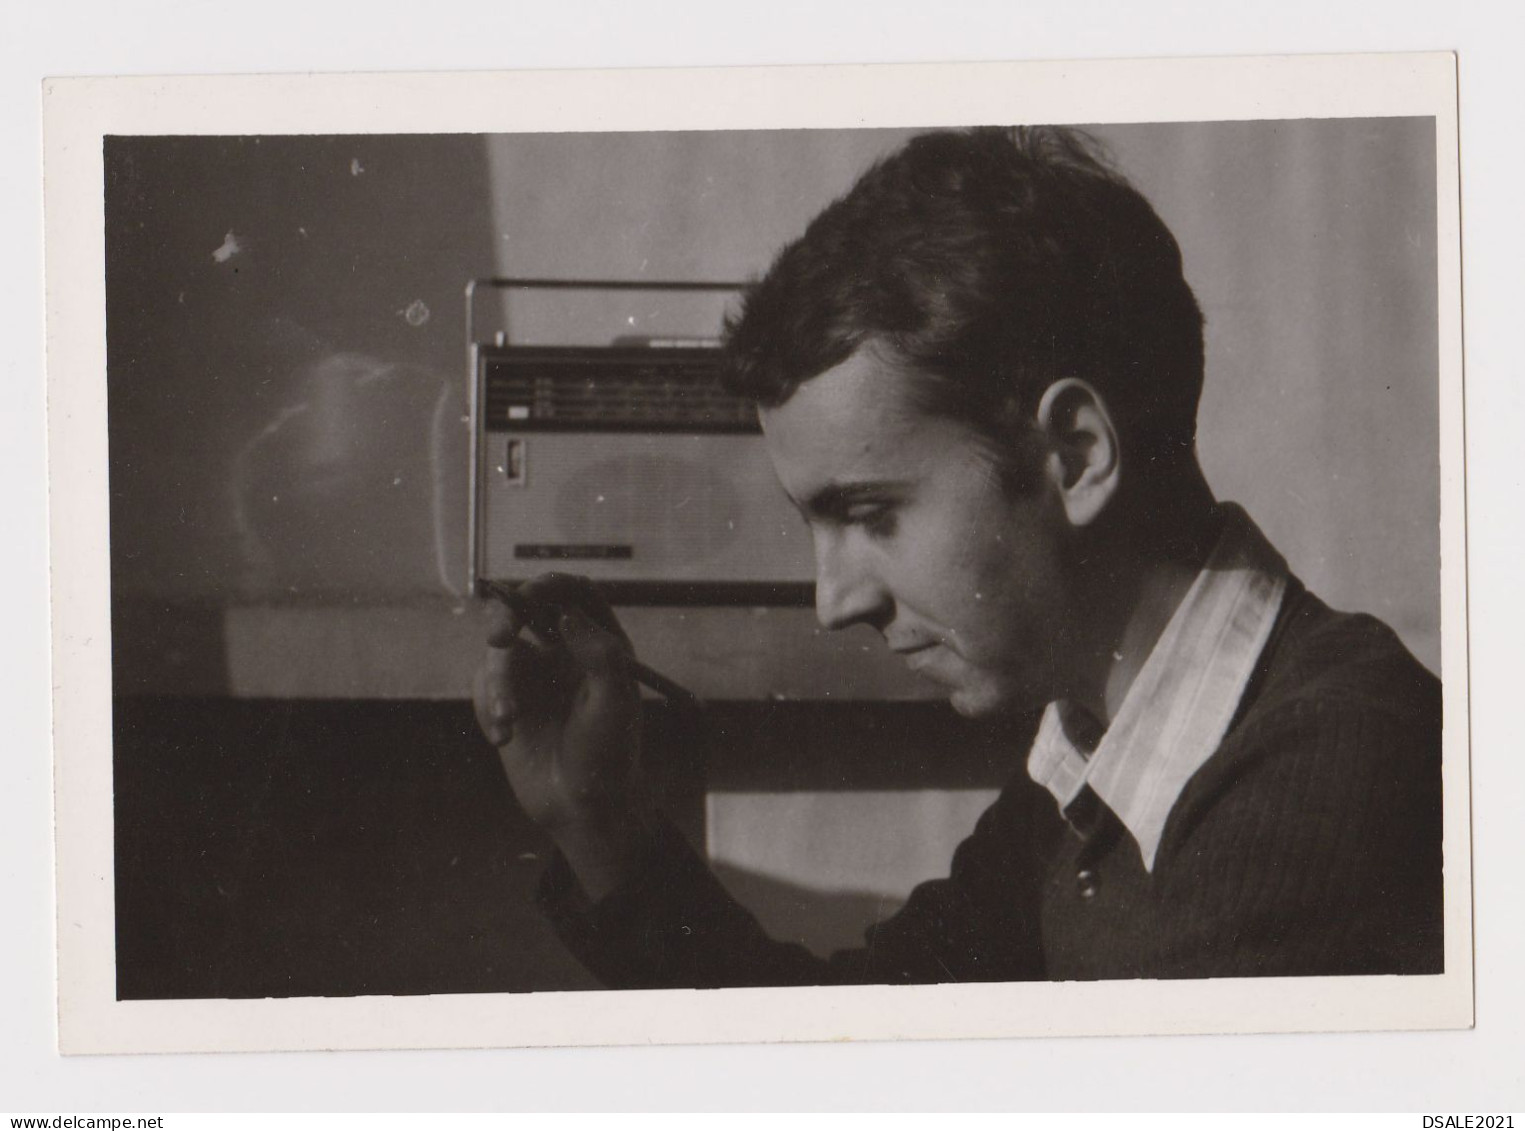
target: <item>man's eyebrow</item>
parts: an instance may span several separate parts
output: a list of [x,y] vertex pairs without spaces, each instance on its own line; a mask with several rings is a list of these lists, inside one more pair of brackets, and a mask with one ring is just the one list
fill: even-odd
[[907,485],[903,480],[865,480],[845,483],[831,483],[819,488],[796,506],[807,517],[840,515],[855,503],[867,500],[882,500],[885,496],[902,493]]

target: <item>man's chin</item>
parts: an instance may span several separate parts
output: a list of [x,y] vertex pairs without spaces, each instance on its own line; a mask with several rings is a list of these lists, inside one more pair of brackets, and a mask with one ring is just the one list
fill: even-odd
[[1022,715],[1046,705],[1036,701],[1034,696],[1017,694],[1011,688],[987,685],[955,687],[949,694],[948,701],[953,710],[961,716],[973,720],[985,720]]
[[955,712],[968,719],[983,719],[1021,715],[1046,705],[1029,681],[1012,672],[995,671],[964,662],[941,649],[934,649],[913,656],[910,667],[922,678],[945,689],[949,703]]
[[949,703],[955,712],[961,716],[973,720],[989,719],[1008,712],[1011,709],[1004,704],[1003,698],[989,689],[975,689],[957,688],[949,696]]

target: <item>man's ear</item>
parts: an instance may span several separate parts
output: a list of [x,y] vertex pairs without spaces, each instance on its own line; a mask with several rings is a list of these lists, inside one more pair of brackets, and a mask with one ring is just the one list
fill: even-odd
[[1121,477],[1121,449],[1108,406],[1096,389],[1079,378],[1064,378],[1051,384],[1040,399],[1035,422],[1047,441],[1049,470],[1072,526],[1087,526],[1100,515],[1119,488]]

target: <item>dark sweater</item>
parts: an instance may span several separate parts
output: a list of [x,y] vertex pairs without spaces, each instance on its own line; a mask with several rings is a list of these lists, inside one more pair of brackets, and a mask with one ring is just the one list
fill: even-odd
[[658,828],[636,878],[594,906],[585,903],[563,861],[552,863],[540,897],[567,946],[611,988],[687,987],[1441,972],[1442,962],[1440,683],[1407,652],[1388,628],[1370,617],[1333,612],[1294,581],[1234,721],[1219,748],[1190,781],[1171,811],[1151,874],[1121,822],[1088,792],[1063,820],[1052,805],[1032,805],[1033,783],[1021,772],[956,851],[948,878],[920,884],[899,913],[868,930],[865,947],[820,959],[800,946],[771,940],[674,831]]

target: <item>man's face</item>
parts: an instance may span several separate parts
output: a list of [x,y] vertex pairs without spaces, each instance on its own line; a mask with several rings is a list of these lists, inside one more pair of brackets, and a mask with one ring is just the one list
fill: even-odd
[[1061,678],[1056,668],[1072,613],[1062,557],[1069,527],[1055,490],[1044,477],[1025,494],[1013,494],[1003,484],[988,448],[969,426],[921,411],[911,397],[911,377],[880,360],[872,349],[859,349],[848,361],[804,383],[784,405],[761,413],[768,448],[777,476],[810,525],[817,558],[817,618],[829,630],[867,622],[917,672],[947,687],[953,708],[971,718],[1036,707],[1057,696]]

